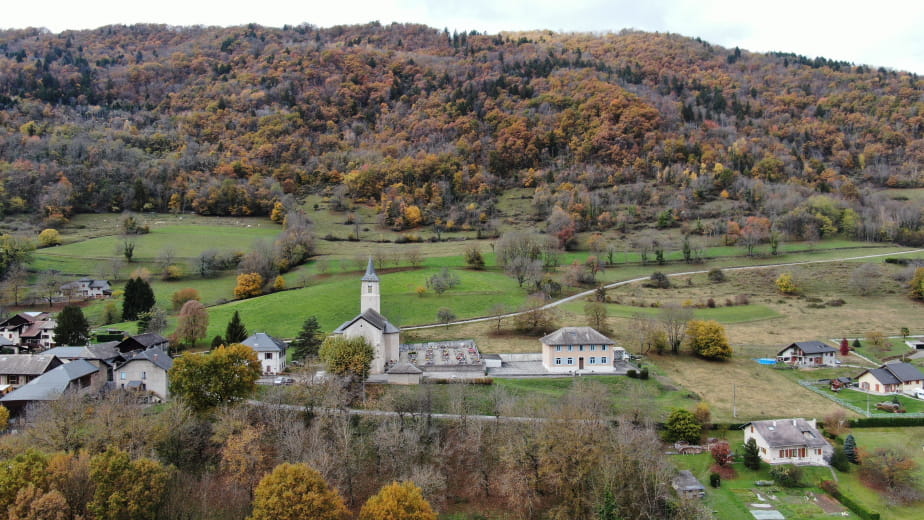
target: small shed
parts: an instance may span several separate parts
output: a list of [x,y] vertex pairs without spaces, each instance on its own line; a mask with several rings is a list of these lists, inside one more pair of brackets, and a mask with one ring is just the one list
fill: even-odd
[[415,385],[420,384],[423,371],[420,369],[409,363],[398,363],[387,371],[387,379],[389,384],[408,385]]
[[705,495],[705,488],[689,470],[681,470],[674,478],[672,482],[672,487],[677,491],[678,495],[689,498],[703,498]]

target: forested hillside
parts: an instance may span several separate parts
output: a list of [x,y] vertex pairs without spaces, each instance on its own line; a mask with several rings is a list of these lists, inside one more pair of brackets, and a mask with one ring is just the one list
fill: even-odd
[[775,229],[798,240],[841,232],[863,239],[923,243],[921,207],[904,197],[877,193],[882,188],[924,187],[924,88],[913,74],[793,55],[749,53],[675,35],[632,32],[600,35],[541,32],[492,35],[451,33],[421,26],[372,24],[321,29],[312,26],[208,28],[140,25],[55,34],[36,29],[0,31],[0,213],[37,212],[53,226],[76,212],[189,211],[213,215],[268,215],[276,201],[322,189],[335,202],[378,204],[384,224],[399,230],[427,224],[477,228],[490,226],[498,193],[513,186],[534,188],[535,215],[568,232],[658,223],[664,226],[687,224],[692,232],[730,233],[728,221],[753,216],[771,219]]

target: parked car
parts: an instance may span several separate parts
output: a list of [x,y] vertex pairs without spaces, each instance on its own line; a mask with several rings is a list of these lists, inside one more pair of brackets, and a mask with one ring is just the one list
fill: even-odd
[[295,381],[293,378],[289,377],[279,376],[281,377],[276,377],[274,380],[274,385],[289,385],[294,383]]
[[924,400],[924,389],[916,389],[914,393],[915,398]]

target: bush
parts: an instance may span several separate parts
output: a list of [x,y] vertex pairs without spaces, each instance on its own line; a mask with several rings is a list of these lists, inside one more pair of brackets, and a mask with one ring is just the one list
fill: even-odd
[[836,446],[833,451],[829,464],[834,468],[843,473],[849,472],[850,468],[850,463],[843,447],[839,446]]
[[802,487],[803,485],[802,481],[803,475],[802,469],[797,466],[788,464],[773,467],[770,471],[771,475],[780,486],[790,488]]
[[664,289],[670,288],[671,286],[669,279],[664,273],[660,272],[653,272],[650,278],[650,286],[652,287]]
[[710,486],[714,488],[719,488],[721,485],[721,476],[717,473],[711,473],[709,478]]
[[638,378],[638,372],[634,369],[629,369],[627,372],[627,376],[630,378]]
[[647,380],[649,377],[649,372],[647,368],[642,368],[638,374],[638,378],[642,380]]
[[710,281],[714,283],[720,283],[725,281],[726,279],[724,272],[718,268],[714,268],[709,271],[707,276]]

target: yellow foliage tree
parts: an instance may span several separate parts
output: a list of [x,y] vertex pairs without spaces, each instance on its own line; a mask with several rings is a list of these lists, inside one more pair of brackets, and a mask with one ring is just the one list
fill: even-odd
[[134,520],[152,520],[157,517],[157,510],[165,495],[169,474],[168,470],[159,462],[144,458],[132,460],[127,452],[111,447],[104,452],[93,457],[90,462],[90,478],[96,485],[94,493],[87,507],[93,518],[100,520],[120,520],[130,518]]
[[417,227],[422,221],[422,213],[419,207],[415,205],[411,205],[406,207],[404,212],[404,216],[406,227]]
[[285,279],[279,274],[275,279],[273,285],[273,291],[280,291],[285,290],[286,286]]
[[48,247],[58,245],[61,243],[60,237],[60,233],[54,229],[49,228],[44,230],[39,234],[38,239],[40,247]]
[[692,352],[701,357],[712,360],[726,360],[730,358],[732,354],[732,350],[727,338],[724,327],[716,321],[712,320],[690,320],[686,326],[686,332],[688,344]]
[[237,279],[237,284],[234,290],[234,296],[239,299],[241,299],[258,296],[262,294],[262,290],[264,283],[263,277],[258,273],[241,273]]
[[344,500],[336,490],[330,488],[321,475],[315,470],[304,464],[293,464],[285,463],[278,466],[261,480],[256,488],[253,503],[253,512],[248,520],[301,520],[309,518],[313,520],[346,520],[349,516]]
[[285,217],[285,209],[284,204],[280,201],[274,202],[274,205],[270,217],[272,221],[278,223],[282,223]]
[[253,427],[248,425],[240,433],[231,435],[224,444],[221,451],[221,469],[224,474],[236,483],[243,486],[250,492],[268,469],[269,458],[261,441],[264,431],[262,426]]
[[66,520],[70,518],[70,508],[64,495],[55,489],[45,493],[31,484],[20,489],[13,504],[8,508],[8,520]]
[[4,431],[8,428],[9,424],[10,413],[8,409],[0,404],[0,431]]
[[798,288],[795,283],[790,273],[783,273],[776,279],[775,283],[779,291],[784,294],[789,295],[794,294],[798,292]]
[[360,511],[359,520],[437,520],[437,514],[423,496],[420,488],[411,482],[393,482],[383,487],[376,495],[369,498]]
[[910,292],[909,294],[912,299],[924,300],[924,267],[916,269],[913,277],[910,283]]

